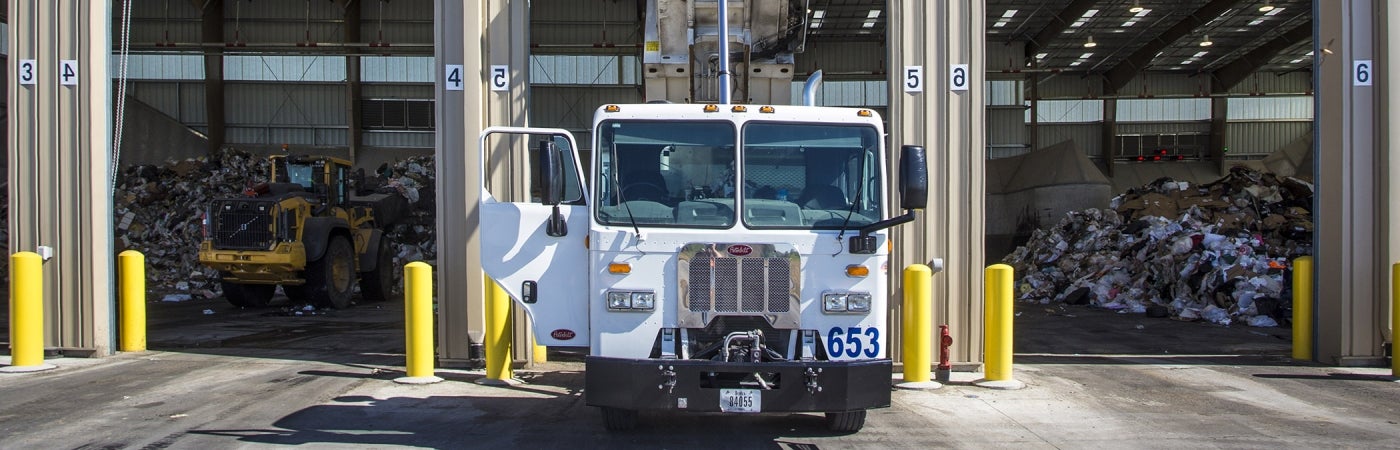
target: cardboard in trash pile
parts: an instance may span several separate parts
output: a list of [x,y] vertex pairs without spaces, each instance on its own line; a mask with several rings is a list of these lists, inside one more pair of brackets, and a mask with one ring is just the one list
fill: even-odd
[[1029,241],[1006,258],[1020,276],[1016,285],[1018,300],[1037,303],[1072,302],[1135,313],[1146,313],[1149,308],[1166,307],[1170,316],[1182,320],[1205,320],[1225,326],[1239,321],[1254,326],[1275,326],[1288,322],[1291,315],[1291,260],[1312,253],[1311,183],[1236,166],[1222,179],[1198,186],[1165,177],[1114,198],[1111,209],[1072,212],[1052,228],[1035,231]]
[[[131,167],[122,172],[116,188],[114,213],[116,252],[132,249],[142,252],[147,260],[147,287],[156,292],[195,292],[208,299],[221,290],[217,272],[198,263],[198,247],[202,240],[201,217],[207,205],[214,199],[238,196],[248,187],[267,180],[269,165],[267,158],[232,149],[224,149],[213,155],[155,166],[145,165]],[[415,157],[400,161],[392,166],[386,165],[365,178],[365,186],[351,186],[382,192],[395,192],[410,200],[410,215],[385,233],[394,247],[396,267],[417,260],[432,262],[436,260],[436,239],[433,203],[435,184],[435,168],[431,157]]]

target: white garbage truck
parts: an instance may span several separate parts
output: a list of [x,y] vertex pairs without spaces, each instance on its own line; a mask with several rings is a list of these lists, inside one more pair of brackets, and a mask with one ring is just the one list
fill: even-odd
[[482,179],[487,179],[488,161],[505,150],[530,163],[529,197],[511,203],[482,183],[479,211],[483,269],[528,313],[540,345],[585,347],[585,403],[601,408],[604,424],[610,431],[636,427],[639,411],[657,410],[743,413],[820,412],[835,431],[859,431],[868,409],[889,406],[891,389],[889,272],[889,228],[910,221],[928,198],[924,148],[905,145],[898,154],[898,181],[891,180],[881,117],[872,110],[806,106],[654,103],[602,105],[594,115],[589,164],[582,164],[574,137],[563,129],[489,128],[480,135]]

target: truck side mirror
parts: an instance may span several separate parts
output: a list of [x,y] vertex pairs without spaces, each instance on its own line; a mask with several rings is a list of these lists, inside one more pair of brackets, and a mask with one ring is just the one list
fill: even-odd
[[552,140],[548,139],[540,141],[535,163],[540,177],[539,184],[541,191],[541,203],[547,205],[558,205],[562,200],[565,184],[563,170],[563,162],[560,153]]
[[911,145],[903,145],[900,163],[900,181],[901,207],[906,210],[922,209],[926,207],[928,191],[928,173],[925,148],[921,146]]

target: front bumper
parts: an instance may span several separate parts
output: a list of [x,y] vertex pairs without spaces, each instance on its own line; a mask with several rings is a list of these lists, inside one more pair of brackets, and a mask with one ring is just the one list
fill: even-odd
[[631,359],[589,356],[585,362],[585,403],[591,406],[610,407],[633,410],[648,410],[667,409],[706,412],[720,411],[720,388],[706,387],[704,381],[711,372],[741,374],[761,373],[776,374],[777,386],[761,392],[761,412],[841,412],[890,406],[892,365],[890,360],[844,361],[799,361],[756,363],[739,363],[704,360],[657,359]]
[[270,250],[263,251],[247,250],[224,250],[214,249],[208,240],[202,242],[198,254],[199,262],[218,271],[225,272],[235,281],[250,283],[262,283],[273,284],[280,283],[297,284],[301,279],[298,272],[305,270],[306,264],[305,250],[301,242],[279,243]]

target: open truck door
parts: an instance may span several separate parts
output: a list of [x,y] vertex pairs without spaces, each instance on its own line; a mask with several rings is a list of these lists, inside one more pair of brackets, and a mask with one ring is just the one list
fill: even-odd
[[[560,129],[491,127],[483,131],[479,139],[481,193],[479,207],[482,264],[484,271],[527,311],[533,323],[538,344],[550,346],[589,346],[588,269],[586,238],[589,228],[588,204],[574,138],[568,131]],[[525,177],[529,186],[516,186],[514,198],[493,194],[487,174],[489,160],[505,161],[502,151],[507,151],[511,159],[529,161],[529,170],[509,178]],[[488,153],[499,158],[487,158]]]

